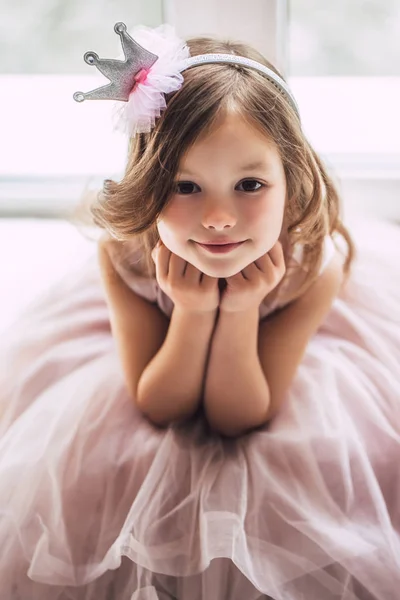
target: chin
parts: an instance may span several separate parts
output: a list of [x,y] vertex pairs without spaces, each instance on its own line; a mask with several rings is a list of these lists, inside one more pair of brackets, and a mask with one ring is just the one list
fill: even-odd
[[205,274],[211,277],[218,278],[228,278],[238,273],[243,269],[246,267],[244,265],[242,269],[234,268],[223,268],[213,269],[215,270],[205,268],[200,265],[198,266],[199,270],[203,272]]
[[[226,278],[230,277],[239,273],[253,262],[246,259],[245,261],[241,260],[241,261],[236,260],[235,263],[222,265],[223,264],[216,264],[212,267],[208,264],[200,264],[202,263],[195,264],[196,268],[203,272],[205,274],[212,277],[217,278]],[[253,259],[256,260],[257,256]]]

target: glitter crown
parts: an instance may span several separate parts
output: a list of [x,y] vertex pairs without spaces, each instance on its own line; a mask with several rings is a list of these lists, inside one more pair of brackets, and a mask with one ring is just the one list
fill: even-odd
[[86,93],[80,92],[75,92],[73,98],[78,102],[82,102],[87,99],[93,100],[100,99],[107,99],[128,102],[130,93],[131,93],[142,71],[148,71],[159,57],[143,48],[128,34],[126,24],[119,22],[114,25],[114,30],[120,37],[125,57],[125,60],[111,59],[100,59],[97,54],[91,51],[85,53],[84,58],[85,62],[90,65],[95,65],[98,70],[109,79],[110,84],[95,89]]

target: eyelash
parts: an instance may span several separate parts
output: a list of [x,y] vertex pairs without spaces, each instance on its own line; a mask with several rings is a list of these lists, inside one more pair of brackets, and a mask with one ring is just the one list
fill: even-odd
[[[259,191],[263,188],[267,186],[255,179],[244,179],[237,185],[241,185],[245,182],[249,182],[250,181],[259,184],[259,188],[252,190],[238,190],[240,191],[251,194]],[[198,186],[192,182],[188,181],[180,181],[182,182],[177,182],[176,187],[176,193],[180,195],[193,195],[193,193],[200,193],[198,192],[183,193],[179,192],[179,187],[180,185],[189,184],[195,187],[200,187]]]

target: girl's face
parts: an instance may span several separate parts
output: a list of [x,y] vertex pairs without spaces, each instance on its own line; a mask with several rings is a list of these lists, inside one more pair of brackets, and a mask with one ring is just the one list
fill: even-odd
[[[265,136],[236,113],[230,111],[206,135],[198,139],[182,158],[176,180],[176,190],[158,220],[158,232],[165,246],[207,275],[218,278],[229,277],[237,273],[269,251],[279,238],[282,230],[286,192],[286,181],[283,166],[277,150]],[[232,242],[245,242],[227,253],[211,253],[198,243],[211,243],[219,238],[226,238]]]

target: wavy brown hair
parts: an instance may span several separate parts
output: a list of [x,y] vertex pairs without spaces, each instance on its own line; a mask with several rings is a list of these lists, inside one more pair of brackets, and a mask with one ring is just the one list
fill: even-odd
[[[153,278],[156,274],[150,252],[158,241],[157,221],[174,191],[176,175],[181,158],[198,137],[210,129],[221,114],[232,106],[249,122],[261,130],[276,147],[282,161],[286,178],[287,192],[284,223],[287,228],[289,248],[299,241],[304,247],[302,265],[307,274],[292,300],[302,295],[318,276],[322,258],[323,241],[326,235],[339,234],[345,242],[347,250],[344,254],[344,274],[348,277],[355,252],[353,241],[340,216],[340,197],[333,181],[321,160],[305,137],[298,117],[288,101],[264,75],[252,69],[230,64],[207,64],[188,69],[184,73],[184,82],[180,90],[166,96],[167,107],[150,133],[140,134],[130,140],[126,169],[121,181],[105,180],[102,191],[84,199],[78,208],[78,221],[83,223],[85,210],[92,224],[108,233],[124,255],[124,247],[135,239],[142,252],[146,275]],[[224,53],[244,56],[262,63],[282,77],[278,70],[254,49],[243,43],[218,41],[210,38],[194,38],[187,41],[192,56],[209,53]]]

